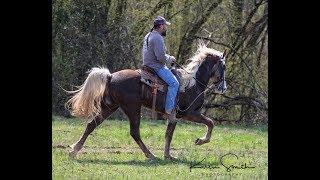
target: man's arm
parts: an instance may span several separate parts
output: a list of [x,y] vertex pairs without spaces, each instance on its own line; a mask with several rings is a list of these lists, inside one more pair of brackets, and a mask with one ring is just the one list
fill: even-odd
[[164,42],[162,38],[160,36],[159,39],[155,39],[154,43],[154,47],[155,55],[158,61],[159,61],[164,64],[167,63],[171,63],[172,61],[172,57],[170,55],[166,54],[166,50]]

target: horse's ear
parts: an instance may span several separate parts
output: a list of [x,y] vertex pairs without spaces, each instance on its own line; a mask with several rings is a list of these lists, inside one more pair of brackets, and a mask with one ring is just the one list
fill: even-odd
[[225,49],[222,55],[222,58],[225,58],[227,54],[227,49]]

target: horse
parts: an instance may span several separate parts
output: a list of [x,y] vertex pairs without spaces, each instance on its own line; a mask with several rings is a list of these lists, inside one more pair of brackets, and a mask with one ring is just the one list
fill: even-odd
[[[90,133],[114,112],[120,107],[129,120],[130,126],[130,134],[144,153],[147,158],[158,159],[153,153],[152,154],[140,138],[140,128],[141,106],[151,109],[152,103],[152,87],[144,85],[141,80],[141,71],[130,69],[126,69],[111,73],[104,67],[95,67],[90,70],[85,82],[74,91],[67,91],[73,95],[65,104],[68,109],[73,116],[87,120],[87,125],[85,131],[78,141],[70,146],[73,150],[69,151],[69,157],[75,157],[82,147]],[[203,44],[198,46],[198,49],[188,64],[177,69],[180,75],[180,88],[185,88],[184,92],[178,92],[176,103],[176,118],[180,118],[186,121],[205,124],[207,127],[207,132],[205,136],[196,140],[194,144],[199,145],[210,142],[211,135],[214,125],[214,121],[199,112],[204,102],[204,92],[211,88],[215,94],[224,94],[226,90],[225,73],[226,68],[225,61],[226,54],[210,48]],[[168,159],[172,160],[177,158],[170,154],[170,145],[177,122],[176,120],[172,121],[168,120],[165,136],[165,142],[164,159]],[[165,113],[164,107],[165,97],[165,93],[159,92],[157,95],[156,112],[161,114]],[[208,87],[209,79],[212,79],[212,85]]]

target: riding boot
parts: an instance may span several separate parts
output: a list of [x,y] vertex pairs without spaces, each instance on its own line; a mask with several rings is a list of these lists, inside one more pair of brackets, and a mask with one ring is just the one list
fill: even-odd
[[169,111],[171,110],[166,110],[166,117],[169,121],[174,122],[176,121],[176,112],[174,108],[173,110]]

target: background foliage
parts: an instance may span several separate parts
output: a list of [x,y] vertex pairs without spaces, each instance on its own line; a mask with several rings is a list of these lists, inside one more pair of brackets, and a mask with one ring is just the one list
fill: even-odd
[[208,47],[221,51],[227,49],[229,53],[226,60],[227,69],[226,76],[228,90],[225,96],[216,96],[210,92],[206,94],[206,102],[202,109],[203,113],[219,122],[268,123],[268,0],[219,0],[215,1],[209,0],[121,0],[103,0],[99,1],[91,0],[52,0],[52,106],[53,114],[57,115],[70,116],[64,108],[64,104],[68,98],[63,89],[71,90],[75,86],[82,84],[87,76],[86,72],[96,66],[105,66],[112,72],[128,68],[135,69],[140,68],[142,62],[141,51],[143,37],[151,30],[153,19],[158,15],[164,16],[171,24],[165,41],[167,48],[167,53],[175,56],[179,64],[185,64],[195,51],[198,40],[202,38]]

